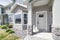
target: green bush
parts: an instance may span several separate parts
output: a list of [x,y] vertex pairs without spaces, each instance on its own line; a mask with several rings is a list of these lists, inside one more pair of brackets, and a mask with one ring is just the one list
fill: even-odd
[[1,29],[1,25],[0,27]]
[[4,24],[7,26],[9,26],[9,23]]
[[10,33],[14,33],[14,31],[10,29],[7,29],[6,32]]
[[1,25],[3,26],[0,26],[2,29],[7,29],[7,26],[5,25]]
[[9,23],[8,28],[12,28],[13,26],[14,25],[10,24]]

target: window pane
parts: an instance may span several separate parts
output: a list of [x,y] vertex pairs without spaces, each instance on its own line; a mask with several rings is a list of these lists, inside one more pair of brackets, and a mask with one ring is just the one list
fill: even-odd
[[1,7],[0,9],[0,15],[1,13]]
[[1,8],[1,13],[4,13],[4,8]]
[[21,14],[17,14],[19,15],[15,15],[15,23],[21,24]]
[[43,17],[43,15],[39,15],[39,17]]
[[11,13],[9,16],[8,14],[9,23],[12,22],[13,22],[13,15]]
[[27,24],[27,14],[24,14],[24,24]]

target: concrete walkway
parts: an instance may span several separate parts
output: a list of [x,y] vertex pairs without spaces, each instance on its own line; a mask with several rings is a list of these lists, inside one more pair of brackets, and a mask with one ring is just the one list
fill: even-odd
[[46,33],[42,32],[44,33],[39,33],[35,35],[32,36],[38,37],[49,40],[54,40],[52,36],[54,34],[50,33]]
[[52,37],[52,33],[40,33],[36,34],[32,36],[33,35],[27,36],[26,36],[24,40],[54,40]]
[[39,38],[41,37],[29,36],[25,36],[27,37],[23,40],[45,40],[47,39]]
[[14,34],[19,37],[25,38],[26,34],[27,36],[27,31],[23,30],[19,30],[15,28],[12,29],[16,32]]

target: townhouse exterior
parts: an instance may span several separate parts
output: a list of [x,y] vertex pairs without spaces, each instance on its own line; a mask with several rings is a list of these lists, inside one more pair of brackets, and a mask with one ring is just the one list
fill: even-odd
[[[59,27],[60,29],[60,18],[59,20],[60,14],[58,13],[60,13],[59,9],[60,11],[59,7],[60,9],[60,5],[58,5],[60,2],[59,0],[54,0],[54,6],[53,4],[53,0],[48,0],[50,1],[46,0],[45,1],[41,0],[44,2],[42,2],[39,0],[35,1],[37,0],[34,0],[30,3],[27,4],[28,6],[20,4],[21,3],[15,3],[15,0],[11,2],[7,5],[0,4],[0,25],[7,24],[5,23],[13,24],[13,28],[19,30],[19,31],[22,30],[26,30],[30,33],[28,34],[33,34],[33,32],[47,32],[51,32],[52,26],[53,28],[53,32],[56,30],[58,31],[56,32],[55,33],[59,36],[60,34],[59,30],[60,32]],[[57,35],[53,34],[56,35],[54,36],[55,38],[56,39],[60,37],[56,37],[55,36]],[[52,8],[53,9],[53,13],[52,10]],[[56,28],[57,28],[59,29],[55,29]],[[37,4],[37,2],[38,2],[38,3]],[[40,4],[39,5],[39,3],[40,3]],[[52,7],[53,5],[53,8]],[[53,19],[52,18],[53,16]],[[53,24],[52,22],[53,21]],[[36,30],[36,28],[37,28],[37,29]],[[37,30],[38,30],[39,31],[37,31]]]
[[[36,30],[38,30],[39,32],[51,32],[51,26],[52,26],[52,4],[53,4],[53,1],[52,0],[46,0],[46,1],[43,1],[43,0],[42,1],[39,1],[39,0],[38,1],[37,0],[33,0],[33,2],[29,3],[27,1],[23,4],[22,3],[20,4],[20,2],[18,0],[16,1],[16,0],[13,0],[10,4],[8,4],[8,6],[5,7],[3,5],[0,5],[0,8],[2,12],[1,14],[3,14],[1,18],[2,18],[0,24],[6,24],[7,23],[13,24],[13,28],[17,29],[17,30],[26,30],[29,31],[29,33],[31,33],[32,34],[32,30],[34,32],[34,30],[36,31]],[[39,5],[38,3],[40,3]],[[37,27],[37,29],[35,29]],[[45,3],[43,4],[43,3]],[[4,20],[2,21],[2,20]],[[18,2],[17,1],[18,1]],[[38,1],[39,1],[39,2]],[[19,3],[18,3],[19,2]],[[37,3],[38,2],[38,3]],[[3,7],[2,6],[3,6]],[[2,8],[2,9],[1,9]],[[3,11],[2,10],[3,10]]]
[[[0,3],[0,13],[2,17],[1,17],[2,19],[1,19],[1,22],[0,22],[1,24],[11,23],[12,24],[13,23],[13,18],[12,17],[13,17],[13,14],[15,14],[19,9],[24,8],[22,10],[25,10],[27,7],[23,5],[21,3],[23,3],[21,2],[21,3],[19,3],[19,0],[18,0],[15,2],[15,0],[12,0],[10,3],[5,2],[5,4],[3,5],[4,2],[2,1],[2,3]],[[15,13],[13,12],[13,10],[16,11]],[[15,9],[17,7],[17,9]],[[20,1],[22,1],[20,0]],[[20,8],[20,7],[22,7]],[[16,10],[18,10],[16,11]],[[1,2],[1,1],[0,1]],[[19,14],[19,13],[18,14]],[[12,19],[11,18],[12,18]]]

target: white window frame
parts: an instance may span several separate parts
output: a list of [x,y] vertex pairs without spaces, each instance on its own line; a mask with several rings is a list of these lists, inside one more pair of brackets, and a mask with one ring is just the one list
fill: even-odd
[[[28,23],[28,13],[27,12],[23,12],[23,25],[27,25]],[[24,14],[27,14],[27,24],[24,24]]]
[[19,15],[21,15],[21,22],[20,24],[19,23],[15,23],[15,15],[17,15],[19,14],[17,13],[18,14],[14,14],[13,19],[14,17],[14,24],[18,24],[20,25],[21,24],[22,24],[22,14],[20,14]]

